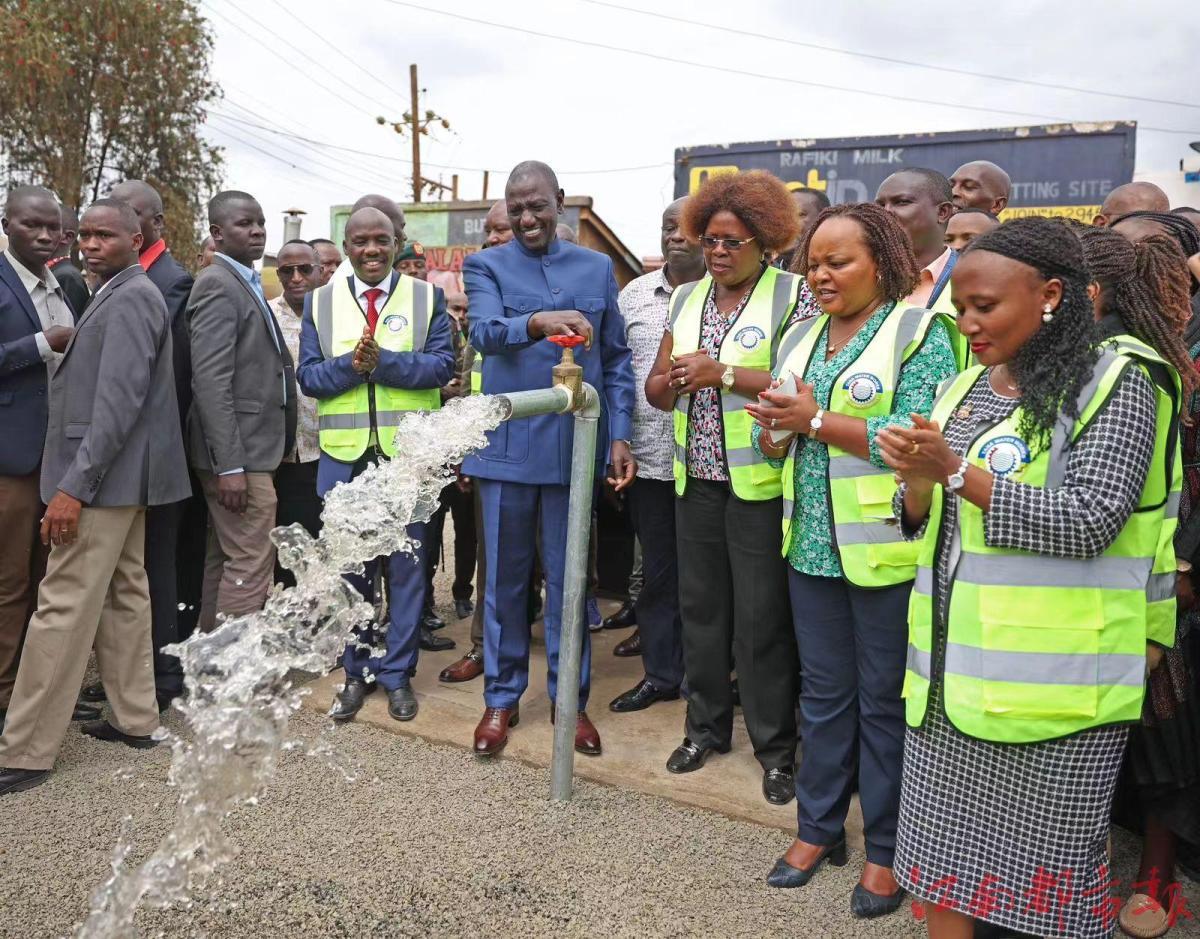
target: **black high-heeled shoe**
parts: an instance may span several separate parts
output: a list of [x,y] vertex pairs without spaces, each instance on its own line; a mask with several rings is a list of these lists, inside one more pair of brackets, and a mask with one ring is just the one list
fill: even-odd
[[806,869],[797,868],[788,863],[784,856],[778,859],[767,878],[767,885],[777,888],[794,888],[803,886],[809,882],[826,859],[832,866],[841,867],[847,863],[847,849],[844,831],[835,844],[823,848],[810,868]]
[[880,895],[868,890],[861,882],[856,884],[852,893],[850,906],[852,914],[857,917],[867,919],[880,917],[891,913],[898,909],[906,893],[904,889],[899,887],[893,895]]

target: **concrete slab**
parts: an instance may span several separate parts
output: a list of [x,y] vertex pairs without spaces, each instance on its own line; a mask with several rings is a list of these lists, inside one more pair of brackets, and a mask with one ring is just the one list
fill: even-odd
[[[795,832],[795,804],[783,807],[767,804],[761,793],[761,769],[755,760],[739,711],[735,722],[733,748],[729,754],[712,756],[700,771],[680,776],[667,773],[664,762],[683,737],[684,701],[664,702],[632,714],[616,714],[608,710],[608,702],[637,683],[643,676],[640,658],[618,658],[611,653],[614,646],[629,635],[629,630],[606,630],[592,634],[592,689],[588,712],[601,735],[604,751],[599,757],[575,756],[575,775],[600,783],[664,797],[676,802]],[[412,682],[421,708],[415,720],[401,724],[388,716],[384,695],[371,695],[356,721],[396,733],[469,748],[483,708],[483,678],[455,685],[438,682],[437,674],[470,647],[469,620],[455,621],[452,609],[438,609],[448,624],[445,633],[458,642],[458,649],[443,653],[421,653],[418,673]],[[516,759],[542,768],[550,765],[552,739],[546,683],[545,651],[539,621],[534,627],[529,688],[521,704],[521,718],[499,760]],[[324,713],[343,678],[340,669],[312,683],[305,707]],[[855,797],[847,824],[848,839],[861,847],[861,814]],[[616,610],[619,603],[601,600],[604,616]]]

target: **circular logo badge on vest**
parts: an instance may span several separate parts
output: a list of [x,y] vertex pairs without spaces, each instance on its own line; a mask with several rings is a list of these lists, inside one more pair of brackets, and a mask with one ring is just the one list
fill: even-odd
[[985,441],[978,452],[979,458],[983,460],[991,473],[1000,478],[1008,477],[1030,462],[1031,454],[1027,444],[1017,436],[1005,435]]
[[385,318],[383,322],[386,328],[392,332],[398,332],[405,328],[408,324],[408,320],[404,316],[397,314],[392,314]]
[[859,408],[868,408],[883,391],[882,381],[872,373],[860,372],[849,376],[843,384],[843,389],[846,393],[850,404]]
[[767,337],[761,328],[754,326],[746,326],[734,334],[734,341],[746,351],[752,351]]

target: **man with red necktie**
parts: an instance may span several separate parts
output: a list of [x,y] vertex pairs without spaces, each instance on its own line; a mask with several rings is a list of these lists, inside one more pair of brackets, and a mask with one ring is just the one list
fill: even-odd
[[[338,483],[348,482],[379,461],[395,456],[394,433],[406,412],[435,410],[441,405],[440,390],[453,374],[454,356],[444,294],[440,288],[391,270],[397,247],[394,223],[380,209],[365,207],[355,211],[347,222],[343,247],[353,270],[349,276],[338,275],[306,297],[301,330],[298,381],[303,393],[317,399],[320,458],[316,491],[322,497]],[[343,722],[354,718],[368,694],[382,686],[388,695],[388,713],[398,721],[413,720],[418,704],[409,682],[416,669],[426,586],[424,572],[425,523],[412,523],[406,532],[419,546],[411,553],[398,552],[387,558],[389,621],[381,657],[370,654],[377,638],[372,623],[361,624],[358,641],[348,644],[342,657],[347,680],[331,706],[330,717]],[[374,576],[381,558],[368,561],[363,575],[347,578],[367,600],[372,600]]]

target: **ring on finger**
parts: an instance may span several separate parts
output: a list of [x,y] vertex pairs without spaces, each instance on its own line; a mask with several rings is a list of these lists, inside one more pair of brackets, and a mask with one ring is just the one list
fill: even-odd
[[772,418],[771,421],[771,428],[773,429],[777,427],[778,425],[778,419],[776,418]]
[[918,453],[920,446],[918,442],[913,442],[911,448],[909,452],[914,455]]

